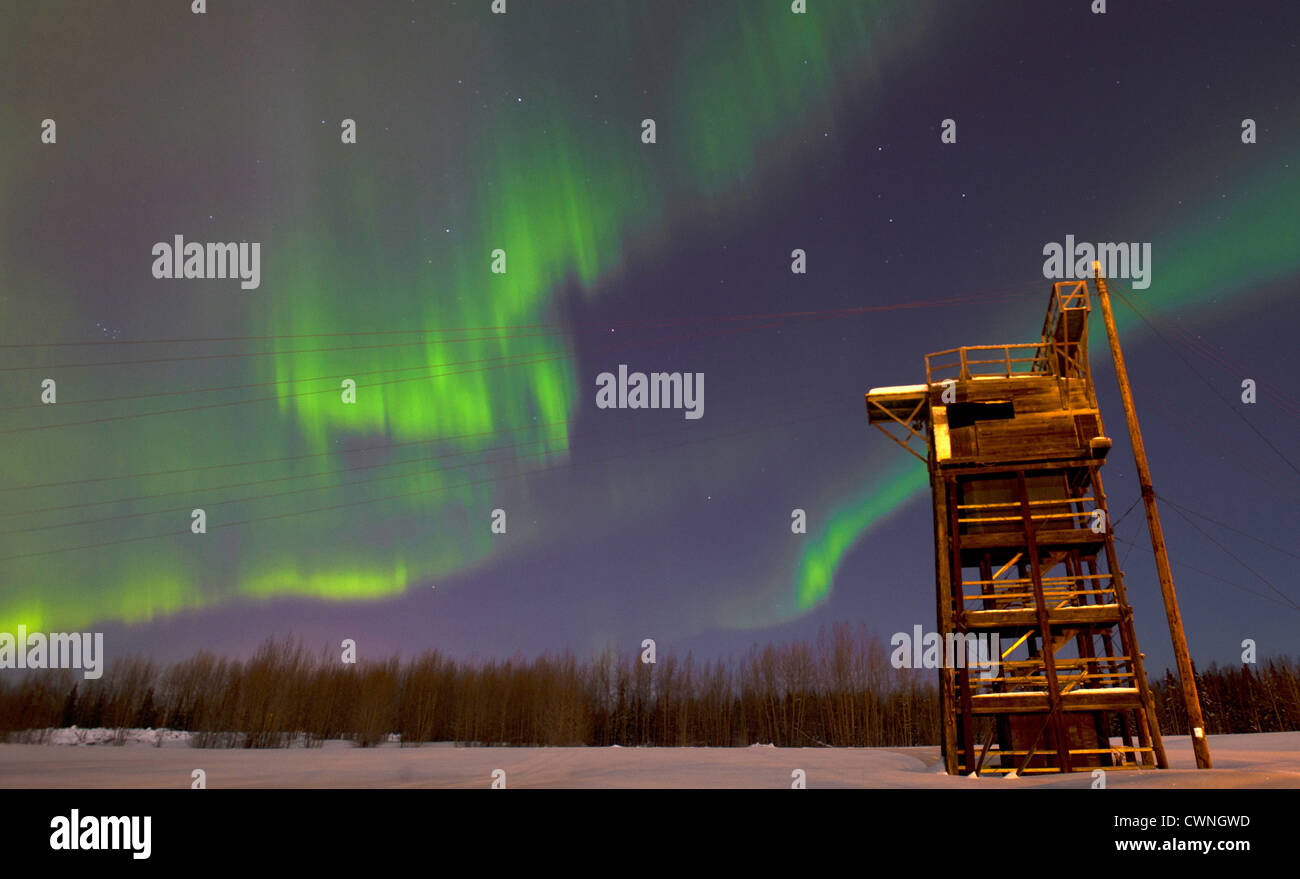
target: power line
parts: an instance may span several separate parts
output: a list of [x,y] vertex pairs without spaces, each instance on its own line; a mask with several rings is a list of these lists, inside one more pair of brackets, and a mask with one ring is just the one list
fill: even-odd
[[[164,415],[231,407],[241,405],[338,392],[338,388],[326,388],[310,391],[304,391],[238,400],[138,413],[130,413],[84,420],[1,430],[0,435],[5,435],[71,427],[76,427]],[[372,382],[370,387],[433,379],[496,369],[509,366],[530,365],[574,356],[575,352],[568,350],[542,359],[520,360],[495,366]],[[498,359],[507,359],[511,357],[535,357],[539,355],[506,355]],[[437,369],[437,365],[412,368]],[[403,371],[399,368],[382,372]]]
[[[336,392],[337,388],[320,389],[184,407],[140,413],[132,413],[75,421],[0,430],[2,435],[129,420],[160,415],[198,411]],[[520,365],[527,365],[571,358],[579,353],[575,348],[569,348],[440,364],[377,370],[372,373],[385,374],[422,369],[440,369],[448,365],[484,363],[515,358],[537,358],[529,360],[517,360],[495,366],[372,382],[371,387],[431,379]],[[677,341],[691,341],[718,336],[786,326],[776,323],[716,330],[707,333],[628,342],[596,349],[592,353],[603,353]],[[884,306],[868,306],[852,309],[843,309],[829,316],[814,317],[801,323],[841,316],[839,312],[861,312],[918,307],[929,304],[906,303]],[[361,375],[367,373],[350,373],[326,377],[258,383],[246,387],[262,387],[297,381],[303,382]],[[218,389],[194,389],[184,393],[195,393]],[[33,405],[13,408],[34,408]],[[949,302],[953,300],[938,300],[935,302]]]
[[321,452],[271,458],[144,472],[45,483],[0,487],[0,492],[54,488],[130,479],[138,479],[211,470],[289,462],[344,453],[348,454],[387,450],[414,445],[425,445],[506,434],[543,427],[573,424],[573,419],[563,419],[496,431],[487,431],[440,436],[432,439],[406,441],[381,445],[332,450]]
[[1158,494],[1159,499],[1184,513],[1196,516],[1222,528],[1253,540],[1276,551],[1300,560],[1300,554],[1276,545],[1248,532],[1212,518],[1192,508],[1187,507],[1169,499],[1164,494]]
[[[197,388],[81,400],[66,401],[60,405],[85,405],[173,396],[181,396],[198,393],[206,393],[269,387],[364,376],[405,372],[459,365],[477,364],[516,357],[535,356],[548,354],[573,353],[575,348],[534,352],[529,352],[441,363],[432,365],[425,363],[404,367],[395,367],[360,372],[354,371],[323,376],[278,379],[269,381],[205,388]],[[760,329],[781,328],[827,319],[823,317],[787,324],[772,324],[718,331],[722,334]],[[48,408],[43,402],[6,407],[0,407],[0,411],[14,411]],[[360,350],[371,347],[384,348],[397,346],[359,346],[332,350]],[[636,345],[637,340],[621,344]],[[150,361],[128,361],[136,364]],[[668,341],[679,340],[684,337],[679,337]],[[83,364],[85,365],[112,365],[102,364]],[[403,343],[404,345],[425,343]],[[175,358],[181,360],[192,358]],[[21,367],[17,369],[30,369]],[[86,422],[73,422],[77,424]]]
[[209,360],[340,352],[382,349],[387,350],[410,347],[484,341],[510,341],[521,339],[553,337],[557,333],[536,333],[514,335],[469,337],[465,338],[378,343],[373,345],[339,346],[324,348],[294,349],[280,351],[234,352],[141,359],[0,367],[0,372],[48,371],[130,365],[146,365],[182,362],[197,362]]
[[1234,463],[1267,482],[1270,489],[1284,494],[1289,500],[1294,496],[1276,478],[1276,463],[1264,457],[1259,451],[1246,447],[1218,429],[1213,424],[1175,406],[1167,400],[1157,398],[1155,402],[1159,410],[1183,426],[1190,429],[1189,434],[1199,441],[1204,437],[1212,435],[1218,438],[1212,446],[1206,443],[1212,452],[1221,452],[1228,449],[1235,450]]
[[[255,485],[378,469],[416,463],[424,463],[447,458],[524,448],[533,445],[552,442],[561,438],[549,436],[487,448],[451,451],[440,454],[400,460],[358,465],[330,470],[256,479],[219,485],[195,487],[128,497],[3,512],[0,518],[22,515],[33,515],[116,504],[134,503],[179,495],[191,495],[217,492]],[[115,517],[0,531],[0,535],[31,532],[108,521]],[[209,503],[230,503],[292,493],[287,492]],[[126,515],[119,518],[133,518],[178,510],[156,510]],[[506,459],[472,462],[446,469],[457,469],[478,464],[499,463]],[[316,490],[360,484],[366,480],[360,480],[336,486],[318,486],[303,491]],[[405,444],[429,445],[444,440],[434,439]],[[797,409],[826,404],[805,402],[793,407]],[[675,431],[648,434],[648,438],[670,435]],[[572,420],[552,422],[551,426],[568,426]],[[393,448],[396,444],[374,448],[386,451]],[[513,431],[535,428],[541,425],[530,425]],[[383,477],[378,481],[410,474],[400,474],[392,477]],[[753,408],[748,414],[757,413],[761,408]],[[765,411],[771,407],[764,405],[761,410]],[[346,450],[351,453],[358,450]]]
[[1121,516],[1112,523],[1111,527],[1113,529],[1119,525],[1137,505],[1141,500],[1140,495]]
[[460,332],[481,332],[493,330],[545,329],[553,328],[558,331],[564,328],[558,323],[537,323],[533,324],[512,324],[471,327],[425,328],[346,331],[287,334],[266,334],[239,336],[179,337],[155,339],[109,340],[91,340],[56,342],[37,342],[0,344],[0,350],[11,349],[73,347],[125,346],[132,345],[210,343],[248,341],[270,341],[292,339],[355,337],[366,336],[426,334]]
[[[551,338],[564,333],[563,328],[544,333],[516,333],[422,340],[410,342],[385,342],[374,345],[357,345],[322,348],[293,348],[283,351],[225,351],[218,354],[195,354],[127,360],[94,360],[77,363],[55,363],[0,367],[0,372],[27,372],[152,364],[242,358],[265,358],[303,354],[327,354],[340,351],[367,351],[435,345],[453,345],[460,342],[492,342],[534,338]],[[958,296],[958,298],[918,302],[830,309],[825,311],[784,312],[767,315],[748,315],[705,317],[648,321],[632,329],[666,329],[676,325],[715,321],[790,320],[801,319],[806,322],[862,315],[869,312],[911,308],[927,308],[971,299],[975,296]],[[376,332],[357,332],[356,335],[407,333],[456,332],[460,330],[376,330]],[[316,338],[333,333],[246,338]],[[130,345],[146,345],[147,341],[132,341]],[[233,341],[240,337],[227,337],[224,341]],[[205,339],[185,339],[191,342],[205,341]],[[634,323],[626,320],[625,325]],[[596,330],[583,330],[590,333]]]
[[[248,404],[338,392],[338,388],[324,388],[319,390],[304,391],[238,400],[138,413],[132,413],[75,421],[0,430],[0,435],[4,435],[128,420],[163,415],[215,409]],[[544,352],[519,355],[504,355],[475,362],[527,357],[536,359],[522,360],[471,369],[371,382],[368,387],[384,386],[415,381],[422,381],[522,365],[531,365],[574,357],[579,353],[574,349],[561,349],[554,352]],[[631,342],[599,348],[587,353],[607,353],[669,342],[691,341],[712,336],[771,328],[770,325],[715,331],[710,334],[693,336],[689,335]],[[380,373],[407,371],[411,369],[439,369],[439,365],[380,370]]]
[[[185,362],[199,362],[209,360],[292,355],[403,348],[471,342],[511,341],[519,339],[548,338],[564,334],[563,329],[540,333],[524,333],[401,342],[389,342],[367,345],[247,352],[242,351],[138,359],[12,366],[0,367],[0,372],[44,371]],[[674,324],[706,323],[712,321],[736,322],[775,319],[787,321],[811,322],[859,315],[877,311],[896,310],[949,305],[977,297],[957,297],[948,299],[820,311],[790,312],[765,315],[748,315],[689,318],[651,321],[637,329],[671,328]],[[383,334],[439,331],[409,330],[405,331],[374,331]],[[301,336],[281,336],[265,338],[301,338]],[[143,340],[131,344],[146,344]]]
[[[94,404],[172,396],[240,390],[332,380],[424,370],[452,366],[478,364],[517,357],[534,356],[553,353],[571,353],[573,349],[553,349],[548,351],[530,352],[433,364],[424,363],[405,367],[393,367],[376,370],[349,372],[323,376],[278,379],[270,381],[204,388],[191,388],[182,390],[68,401],[58,404],[62,406]],[[8,407],[0,407],[0,411],[13,411],[29,409],[48,408],[46,404],[37,403]]]
[[1175,512],[1207,539],[1213,543],[1244,567],[1298,611],[1300,611],[1300,606],[1271,582],[1247,563],[1233,553],[1225,546],[1198,525],[1176,505],[1171,505]]
[[[1228,372],[1232,372],[1239,376],[1252,370],[1240,363],[1228,358],[1184,327],[1175,319],[1170,319],[1170,325],[1181,338],[1184,345],[1207,360]],[[1292,415],[1300,415],[1300,404],[1283,389],[1264,378],[1259,378],[1258,384],[1268,389],[1272,395],[1276,397],[1280,408]]]
[[[1189,564],[1181,560],[1177,563],[1179,568],[1185,568],[1224,583],[1237,589],[1243,591],[1284,607],[1291,607],[1292,603],[1288,601],[1281,601],[1265,593],[1241,585],[1233,581]],[[1139,542],[1127,541],[1114,534],[1114,540],[1130,546],[1130,551],[1135,548],[1151,555],[1153,550]]]
[[[505,324],[463,327],[418,328],[311,333],[123,340],[94,340],[55,342],[0,343],[0,350],[9,349],[203,343],[370,336],[377,335],[400,335],[501,330],[548,329],[564,330],[565,326],[557,321],[527,324]],[[805,317],[824,315],[850,316],[873,311],[929,307],[1000,298],[1023,298],[1018,285],[941,299],[833,309],[762,313],[743,313],[579,322],[572,326],[661,328],[692,322],[766,320],[776,318]]]
[[[379,497],[339,503],[322,507],[219,523],[209,526],[209,531],[249,524],[254,522],[269,521],[421,495],[426,495],[450,489],[504,481],[557,470],[604,463],[633,456],[640,452],[629,452],[600,459],[574,462],[531,470],[506,476],[489,478],[430,489],[424,489]],[[188,529],[92,543],[0,557],[0,562],[58,554],[189,534]],[[760,430],[766,430],[823,417],[831,413],[822,414],[769,425],[762,425],[745,430],[686,441],[647,451],[660,452],[691,445],[748,434]]]
[[1161,339],[1188,369],[1209,388],[1220,401],[1235,414],[1271,449],[1300,477],[1300,469],[1268,439],[1266,435],[1257,428],[1233,405],[1182,355],[1147,317],[1123,292],[1123,286],[1107,280],[1115,286],[1118,295],[1147,325],[1156,336]]
[[[278,379],[269,381],[203,388],[196,388],[80,400],[66,401],[63,405],[85,405],[127,401],[194,394],[242,390],[329,380],[442,368],[455,365],[478,364],[514,358],[556,355],[552,359],[563,359],[576,353],[575,349],[569,348],[449,362],[434,365],[424,364],[359,372],[355,371],[324,376]],[[733,321],[757,319],[761,317],[804,318],[793,325],[878,311],[949,305],[957,302],[991,298],[986,293],[945,299],[820,311],[789,312],[766,315],[743,315],[677,319],[686,322],[697,320],[718,320]],[[264,356],[279,353],[310,353],[322,351],[341,351],[401,347],[426,344],[424,341],[391,345],[351,346],[329,349],[309,349],[297,352],[254,352],[250,354],[225,354],[143,360],[54,365],[38,367],[18,367],[0,368],[0,371],[26,371],[40,369],[48,370],[79,367],[171,362],[242,356]],[[0,435],[69,426],[82,426],[110,421],[129,419],[173,412],[184,412],[264,401],[329,392],[334,388],[313,391],[221,403],[94,419],[0,431]],[[715,332],[715,335],[761,329],[781,328],[787,325],[778,323]],[[47,407],[42,403],[0,407],[0,411],[19,411]],[[357,334],[413,332],[433,332],[420,330],[405,331],[362,331]],[[688,336],[657,341],[678,341],[692,338]],[[146,344],[151,340],[135,340],[130,344]],[[665,325],[672,319],[659,319],[657,325]],[[634,346],[641,343],[634,341],[624,344]],[[100,343],[66,343],[70,345]],[[245,337],[250,338],[282,338],[278,337]],[[319,334],[324,335],[352,335],[348,334]],[[546,360],[520,362],[548,362]],[[427,377],[440,378],[441,374]],[[234,340],[241,337],[226,337]],[[194,339],[185,341],[204,341]],[[445,373],[451,375],[463,373]],[[380,382],[386,384],[397,382]]]
[[[352,486],[373,484],[389,480],[436,474],[477,466],[504,463],[511,458],[498,458],[481,461],[469,461],[455,465],[407,473],[399,473],[372,478],[364,478],[335,485],[321,485],[220,500],[204,501],[205,507],[248,502],[332,489],[344,489]],[[185,512],[193,507],[188,506],[114,515],[98,518],[0,531],[0,535],[20,534],[120,521],[168,513]],[[269,480],[262,480],[208,489],[189,489],[114,501],[104,501],[97,504],[75,505],[52,509],[72,509],[91,506],[153,499],[180,494],[198,495],[207,492],[304,477],[287,476]],[[434,456],[384,464],[375,464],[305,475],[320,476],[415,463],[428,463],[446,456]],[[514,460],[551,455],[557,450],[547,449],[543,451],[517,456]],[[505,449],[521,447],[550,441],[543,439],[512,446],[499,447]]]

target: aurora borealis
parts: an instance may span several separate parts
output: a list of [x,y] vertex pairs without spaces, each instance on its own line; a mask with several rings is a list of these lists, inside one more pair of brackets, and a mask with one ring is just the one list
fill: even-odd
[[[1,14],[0,160],[0,630],[103,628],[109,649],[180,655],[201,646],[236,652],[275,632],[410,652],[429,646],[495,655],[640,642],[718,653],[845,618],[889,632],[933,617],[932,554],[923,467],[867,426],[861,395],[871,386],[923,381],[923,354],[943,347],[1033,339],[1046,299],[1041,247],[1064,237],[1153,243],[1152,287],[1137,293],[1148,317],[1171,321],[1280,390],[1243,415],[1271,437],[1295,436],[1287,354],[1300,261],[1300,117],[1293,93],[1297,12],[1279,1],[1206,27],[1209,6],[1161,4],[1092,16],[1084,4],[811,1],[804,16],[782,0],[686,2],[513,2],[504,16],[461,2],[215,4],[199,17],[185,3],[7,6]],[[1276,545],[1294,545],[1296,477],[1127,308],[1118,311],[1159,490]],[[1166,519],[1191,642],[1209,658],[1231,657],[1241,636],[1285,646],[1285,611],[1225,583],[1273,594],[1171,514]],[[594,379],[619,365],[707,374],[707,416],[597,409]],[[261,286],[248,292],[227,281],[153,279],[149,247],[176,234],[195,241],[261,241]],[[1134,498],[1119,410],[1093,322],[1103,413],[1117,447],[1104,476],[1118,513]],[[1219,424],[1260,464],[1188,434],[1155,403]],[[1157,595],[1130,584],[1148,653],[1165,657]],[[1264,548],[1250,563],[1294,598],[1294,576],[1279,554]],[[1230,399],[1244,378],[1197,363]],[[1242,118],[1259,120],[1259,143],[1240,143]],[[808,534],[789,533],[794,507],[808,510]],[[940,120],[957,119],[958,142],[940,144]],[[808,251],[808,274],[790,274],[792,249]],[[207,534],[190,534],[190,509],[206,510]],[[1127,570],[1140,583],[1149,561],[1135,550]],[[43,379],[57,380],[58,403],[40,403]],[[341,120],[356,120],[357,143],[340,143]],[[40,142],[44,118],[57,120],[57,143]],[[507,512],[507,533],[489,530],[492,510]],[[340,382],[356,381],[356,404],[341,402]],[[656,120],[656,143],[641,143],[644,118]]]

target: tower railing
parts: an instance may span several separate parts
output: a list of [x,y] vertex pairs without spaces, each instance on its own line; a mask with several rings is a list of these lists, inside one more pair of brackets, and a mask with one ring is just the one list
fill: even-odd
[[[946,379],[969,380],[975,377],[994,377],[1009,378],[1021,375],[1052,374],[1052,350],[1057,346],[1040,341],[1031,343],[1015,343],[999,345],[979,345],[948,349],[926,355],[926,370],[927,382],[932,384]],[[984,355],[999,352],[1000,356],[989,357]],[[937,362],[941,358],[954,358],[946,362]]]

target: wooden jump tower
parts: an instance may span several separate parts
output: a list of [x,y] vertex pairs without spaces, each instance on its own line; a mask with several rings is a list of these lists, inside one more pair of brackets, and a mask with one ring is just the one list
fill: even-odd
[[1112,536],[1111,517],[1099,473],[1112,443],[1104,432],[1088,362],[1089,291],[1085,280],[1054,283],[1040,339],[1033,343],[961,347],[926,355],[926,384],[872,389],[865,398],[870,422],[927,464],[932,488],[936,559],[938,636],[998,636],[998,665],[941,669],[942,754],[949,774],[1028,773],[1168,767]]

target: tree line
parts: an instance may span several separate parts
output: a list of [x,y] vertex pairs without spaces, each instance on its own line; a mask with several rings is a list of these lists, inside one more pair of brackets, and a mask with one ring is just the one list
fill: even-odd
[[[1203,672],[1193,669],[1208,735],[1300,730],[1300,664],[1287,655],[1254,664],[1220,668],[1213,664]],[[1171,670],[1166,669],[1161,679],[1150,682],[1162,735],[1189,735],[1190,731],[1178,679]]]
[[[9,740],[36,740],[51,727],[186,729],[197,746],[273,747],[346,738],[366,747],[396,738],[404,744],[439,741],[512,746],[745,746],[749,745],[861,747],[937,745],[941,725],[935,672],[892,669],[887,648],[863,629],[839,624],[811,641],[756,647],[738,659],[701,662],[662,656],[653,664],[608,651],[581,662],[569,652],[526,659],[459,661],[434,650],[409,658],[342,663],[337,652],[310,653],[300,642],[277,638],[264,643],[247,661],[202,653],[164,667],[144,658],[119,658],[96,680],[85,680],[74,670],[48,671],[0,680],[0,732]],[[1197,675],[1209,734],[1300,729],[1300,666],[1284,656],[1252,667],[1209,669]],[[1152,686],[1163,733],[1187,732],[1176,681],[1169,672]]]

